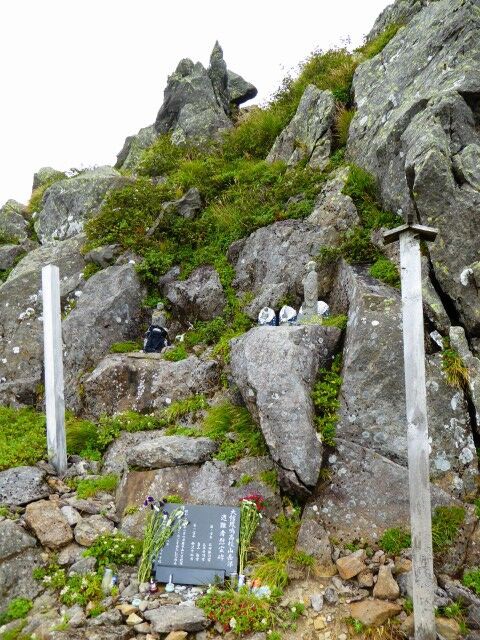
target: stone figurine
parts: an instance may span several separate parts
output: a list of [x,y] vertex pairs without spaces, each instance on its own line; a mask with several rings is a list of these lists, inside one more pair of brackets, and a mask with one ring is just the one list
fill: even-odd
[[304,302],[302,306],[303,315],[305,318],[309,318],[317,314],[318,290],[318,275],[316,269],[316,261],[309,261],[306,266],[306,273],[302,282],[304,289]]

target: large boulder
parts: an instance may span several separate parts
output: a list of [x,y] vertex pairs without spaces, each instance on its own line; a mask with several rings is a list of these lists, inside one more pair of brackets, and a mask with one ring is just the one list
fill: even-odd
[[146,611],[143,615],[145,619],[149,621],[154,631],[163,634],[178,630],[183,630],[189,632],[200,631],[207,628],[211,623],[206,617],[204,611],[194,606],[165,605],[160,608]]
[[[399,291],[370,278],[363,269],[344,265],[338,276],[347,296],[349,305],[347,330],[344,348],[340,414],[337,432],[340,437],[370,448],[403,465],[407,465],[407,445],[401,303]],[[432,448],[430,458],[432,480],[453,494],[464,495],[472,491],[476,485],[478,463],[466,401],[462,391],[448,386],[442,367],[441,357],[439,353],[426,356],[426,373],[429,431]]]
[[281,160],[292,166],[303,160],[311,167],[319,169],[325,168],[329,159],[332,142],[332,126],[335,110],[335,101],[330,91],[323,91],[312,85],[307,85],[294,116],[285,129],[280,133],[267,157],[268,163]]
[[383,32],[389,25],[405,25],[420,11],[432,1],[430,0],[397,0],[390,4],[380,13],[367,37],[368,42]]
[[34,190],[47,184],[52,184],[55,180],[63,179],[67,177],[65,173],[55,169],[51,167],[41,167],[34,175],[33,181],[32,190]]
[[0,243],[0,271],[11,269],[22,255],[25,251],[22,245],[16,244],[7,244],[1,245]]
[[35,229],[40,240],[43,243],[53,240],[64,240],[81,232],[86,220],[98,212],[109,190],[123,186],[126,182],[126,178],[122,177],[118,172],[110,167],[105,166],[83,172],[73,177],[58,181],[48,188],[44,195],[41,209],[35,222]]
[[4,471],[0,472],[0,504],[13,505],[17,506],[22,505],[48,497],[50,490],[46,482],[46,475],[44,471],[37,467],[25,466],[13,467]]
[[[480,16],[477,0],[440,0],[423,7],[377,56],[359,66],[354,77],[354,89],[357,111],[350,128],[348,150],[351,158],[373,173],[379,180],[382,199],[387,208],[405,214],[411,213],[422,222],[439,228],[439,237],[429,248],[438,289],[454,306],[471,339],[480,337],[480,308],[478,304],[479,277],[476,267],[480,248],[478,213],[480,203],[478,158],[480,145],[478,100],[480,95],[480,46],[479,42]],[[413,14],[426,3],[396,3],[395,8],[405,5],[408,14]]]
[[37,387],[42,382],[43,358],[41,275],[41,268],[48,264],[55,264],[59,267],[61,276],[60,284],[62,304],[79,289],[83,281],[82,272],[86,264],[80,251],[85,239],[81,235],[65,241],[41,247],[27,254],[16,266],[5,283],[0,286],[0,325],[2,329],[0,340],[0,361],[1,365],[0,386],[0,403],[5,404],[33,404],[36,399]]
[[230,103],[238,106],[243,103],[254,98],[257,94],[257,90],[255,86],[247,81],[239,75],[232,71],[227,70],[228,82],[228,90]]
[[[316,493],[308,502],[301,519],[317,522],[320,528],[325,528],[329,534],[343,543],[361,539],[374,542],[378,540],[386,529],[408,527],[410,510],[409,497],[408,470],[404,467],[391,461],[372,450],[338,438],[336,451],[329,454],[328,461],[331,474],[327,484],[318,486]],[[432,484],[432,507],[459,504],[452,496],[438,487]]]
[[174,311],[187,325],[198,320],[206,321],[222,314],[226,303],[226,299],[218,273],[213,267],[206,265],[198,268],[185,280],[180,280],[169,283],[163,288],[163,293],[172,306]]
[[66,400],[71,406],[75,406],[78,399],[76,386],[80,375],[93,366],[106,354],[113,343],[138,337],[138,328],[141,312],[141,303],[145,295],[145,291],[138,278],[133,264],[128,263],[121,265],[115,265],[97,273],[86,282],[82,294],[78,299],[78,303],[63,322],[63,335],[66,348],[64,357],[66,389]]
[[43,590],[41,584],[33,578],[32,571],[41,561],[41,552],[34,537],[30,535],[17,523],[8,519],[0,520],[0,603],[4,604],[14,597],[25,597],[32,599]]
[[213,360],[201,360],[193,355],[177,362],[164,360],[162,354],[152,353],[130,353],[128,354],[112,354],[103,359],[89,376],[84,380],[85,400],[85,407],[88,414],[97,417],[103,414],[111,414],[132,409],[141,413],[163,408],[168,402],[183,399],[199,393],[209,393],[217,386],[220,374],[218,364]]
[[42,545],[50,549],[56,550],[68,544],[73,540],[73,536],[71,528],[66,518],[58,506],[53,501],[41,500],[27,505],[25,516],[25,522],[38,538]]
[[[287,296],[299,306],[303,298],[303,289],[302,280],[305,274],[305,267],[308,262],[317,258],[321,248],[337,246],[346,231],[356,226],[360,221],[352,198],[342,193],[349,175],[349,169],[344,167],[336,170],[325,184],[317,197],[311,215],[305,220],[286,220],[259,229],[246,238],[233,243],[229,249],[228,258],[235,268],[235,279],[233,284],[237,291],[244,293],[253,293],[254,297],[245,310],[252,319],[256,319],[261,308],[265,306],[276,308],[281,300]],[[334,269],[328,265],[323,265],[319,272],[319,294],[321,298],[328,297],[331,288]]]
[[15,240],[17,242],[21,242],[27,240],[28,236],[28,224],[25,213],[25,206],[15,200],[9,199],[0,209],[0,245],[2,241],[2,236],[9,241]]
[[333,327],[311,325],[304,326],[256,327],[231,343],[231,367],[232,377],[250,411],[259,424],[278,470],[280,483],[284,489],[296,494],[305,495],[316,485],[319,476],[322,458],[322,446],[314,425],[314,408],[310,395],[319,366],[329,366],[342,332]]
[[119,475],[124,468],[131,467],[138,469],[157,469],[182,465],[201,464],[211,457],[216,450],[218,445],[209,438],[194,438],[186,436],[167,436],[161,431],[150,431],[152,432],[124,433],[109,447],[104,459],[103,471],[109,473],[115,473]]

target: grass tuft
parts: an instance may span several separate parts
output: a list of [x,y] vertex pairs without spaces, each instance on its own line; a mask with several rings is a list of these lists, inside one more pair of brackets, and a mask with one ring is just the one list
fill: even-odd
[[338,397],[342,381],[341,375],[342,363],[341,356],[337,355],[334,359],[330,369],[320,369],[319,374],[319,378],[314,387],[312,393],[312,397],[317,415],[315,419],[318,431],[321,435],[323,443],[329,446],[335,446],[336,427],[338,420],[338,410],[340,406]]

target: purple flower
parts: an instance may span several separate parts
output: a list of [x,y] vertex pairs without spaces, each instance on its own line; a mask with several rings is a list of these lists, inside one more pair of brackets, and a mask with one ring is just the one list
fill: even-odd
[[152,496],[148,496],[147,499],[148,502],[154,502],[154,498]]

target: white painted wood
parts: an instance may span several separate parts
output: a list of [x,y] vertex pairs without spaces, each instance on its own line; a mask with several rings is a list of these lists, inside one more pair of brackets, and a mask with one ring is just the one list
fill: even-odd
[[406,402],[408,438],[408,456],[410,508],[413,560],[413,599],[416,640],[435,640],[433,552],[432,548],[428,429],[426,397],[423,312],[421,282],[420,241],[416,230],[403,230],[400,236],[401,280],[402,298]]
[[65,425],[64,386],[63,371],[62,337],[60,303],[60,292],[59,269],[54,265],[48,265],[42,269],[43,314],[44,346],[45,390],[47,425],[47,447],[49,460],[53,465],[59,475],[63,474],[67,467]]

